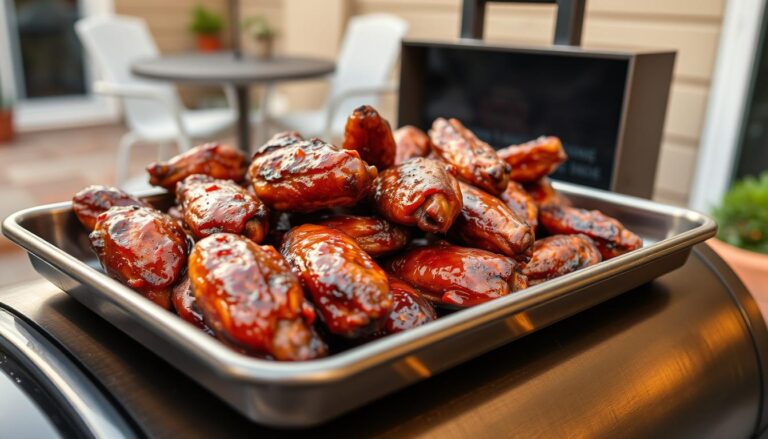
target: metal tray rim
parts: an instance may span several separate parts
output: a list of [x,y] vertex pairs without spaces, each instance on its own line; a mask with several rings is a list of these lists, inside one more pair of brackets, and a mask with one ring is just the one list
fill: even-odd
[[113,304],[128,313],[143,313],[139,318],[155,332],[174,343],[179,343],[200,361],[222,376],[232,379],[287,385],[309,385],[341,380],[379,364],[402,357],[425,346],[452,336],[457,333],[479,327],[501,318],[519,313],[575,292],[592,283],[609,278],[627,270],[641,266],[659,257],[685,249],[714,235],[717,226],[711,218],[689,209],[665,205],[646,200],[555,181],[555,187],[573,193],[621,205],[627,205],[661,214],[679,216],[699,225],[692,229],[621,256],[490,302],[449,315],[427,325],[371,342],[323,359],[293,363],[280,363],[257,359],[237,353],[178,318],[168,318],[171,314],[148,301],[128,287],[91,267],[21,226],[21,222],[29,216],[71,208],[71,202],[61,202],[24,209],[9,216],[3,221],[2,232],[12,241],[42,260],[101,293]]

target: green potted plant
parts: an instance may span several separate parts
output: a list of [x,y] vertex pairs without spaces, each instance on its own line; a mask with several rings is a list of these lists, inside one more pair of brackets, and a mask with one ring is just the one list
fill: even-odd
[[201,5],[197,5],[192,12],[192,20],[190,26],[190,31],[197,35],[197,46],[199,51],[204,52],[211,52],[221,50],[222,46],[221,37],[221,32],[223,28],[223,18],[218,14],[209,10]]
[[255,54],[257,58],[264,59],[272,58],[274,41],[276,33],[264,16],[252,16],[243,20],[242,27],[247,34],[251,37],[255,44]]
[[712,247],[728,262],[757,300],[764,312],[768,312],[768,171],[764,171],[759,177],[748,177],[734,184],[713,213],[719,227],[717,238],[709,241]]
[[13,104],[12,100],[4,97],[0,91],[0,143],[13,141],[15,135],[13,119]]

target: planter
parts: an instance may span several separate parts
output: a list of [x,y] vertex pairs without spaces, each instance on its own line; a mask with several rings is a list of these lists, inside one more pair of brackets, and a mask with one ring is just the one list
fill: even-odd
[[9,110],[5,109],[0,109],[0,142],[8,142],[13,141],[14,137],[13,112]]
[[222,46],[221,38],[219,34],[197,34],[197,47],[200,52],[213,52],[221,50]]
[[750,251],[739,248],[714,238],[706,241],[730,266],[739,277],[745,285],[757,302],[764,316],[768,321],[768,255]]
[[255,41],[254,54],[257,59],[267,60],[272,58],[273,55],[274,39],[270,38],[266,38],[262,39],[256,39]]

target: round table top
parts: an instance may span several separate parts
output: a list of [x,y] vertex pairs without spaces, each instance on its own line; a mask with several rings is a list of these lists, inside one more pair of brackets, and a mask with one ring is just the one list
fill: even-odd
[[216,53],[191,53],[164,55],[160,57],[136,61],[132,65],[132,73],[142,78],[200,84],[248,84],[261,82],[295,80],[323,76],[334,71],[336,65],[332,61],[316,58],[279,56],[264,60],[245,54],[237,60],[231,52],[218,52]]

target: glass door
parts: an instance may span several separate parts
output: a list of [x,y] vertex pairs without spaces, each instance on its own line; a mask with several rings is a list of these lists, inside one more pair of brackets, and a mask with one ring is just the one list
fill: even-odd
[[90,90],[94,72],[75,33],[74,26],[79,19],[93,12],[92,2],[103,8],[105,0],[94,0],[90,2],[83,0],[2,0],[4,4],[1,13],[0,27],[5,36],[5,50],[0,53],[0,61],[8,67],[0,71],[0,78],[4,83],[3,91],[11,91],[14,97],[18,122],[21,129],[31,129],[95,123],[116,120],[116,106],[107,99],[93,95]]

